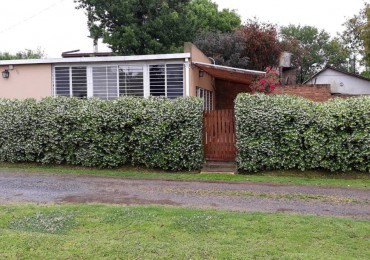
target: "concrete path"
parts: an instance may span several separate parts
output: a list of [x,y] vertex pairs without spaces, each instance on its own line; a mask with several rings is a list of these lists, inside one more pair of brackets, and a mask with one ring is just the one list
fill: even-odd
[[360,189],[289,185],[247,182],[241,183],[162,180],[139,180],[116,177],[107,177],[88,175],[77,175],[11,172],[0,171],[0,204],[27,203],[100,203],[136,205],[134,204],[155,204],[202,208],[213,208],[253,212],[287,212],[305,214],[340,216],[365,219],[370,219],[370,190]]

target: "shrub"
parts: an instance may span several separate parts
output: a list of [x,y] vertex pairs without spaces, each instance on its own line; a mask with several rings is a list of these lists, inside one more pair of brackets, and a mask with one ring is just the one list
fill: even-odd
[[196,98],[183,98],[172,100],[161,98],[123,98],[112,101],[104,101],[95,99],[81,100],[74,98],[46,98],[38,102],[31,99],[23,101],[0,99],[0,115],[3,119],[0,123],[0,160],[4,162],[37,162],[45,164],[67,164],[100,167],[116,167],[129,164],[140,165],[168,170],[192,170],[200,168],[203,160],[202,141],[202,102]]
[[362,97],[360,98],[336,99],[319,105],[316,109],[312,122],[307,129],[304,135],[306,153],[307,153],[306,163],[308,168],[322,168],[334,171],[348,171],[353,170],[366,171],[370,171],[370,97]]
[[320,168],[327,169],[331,171],[346,171],[354,169],[362,171],[370,171],[370,119],[369,115],[370,107],[370,97],[347,99],[336,99],[326,103],[316,103],[299,97],[280,95],[256,95],[242,94],[237,97],[235,106],[238,156],[237,160],[239,169],[246,171],[273,170],[298,168],[302,170]]
[[267,67],[266,70],[266,74],[264,77],[260,77],[251,83],[250,88],[251,88],[253,92],[265,93],[267,94],[271,93],[275,90],[276,86],[280,85],[279,73],[278,71],[271,68],[272,67]]

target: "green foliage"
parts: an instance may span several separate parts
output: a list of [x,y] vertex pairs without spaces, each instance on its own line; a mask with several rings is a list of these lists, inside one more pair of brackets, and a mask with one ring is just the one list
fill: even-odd
[[27,59],[39,59],[44,57],[45,56],[44,52],[40,49],[38,49],[35,51],[27,49],[26,50],[17,52],[16,54],[12,54],[8,52],[0,52],[0,60],[8,60]]
[[344,171],[357,170],[370,172],[370,120],[369,116],[370,106],[370,97],[362,97],[364,98],[336,99],[319,105],[314,112],[314,116],[312,124],[308,127],[304,135],[305,147],[307,154],[306,162],[309,168],[324,168],[333,171]]
[[240,169],[247,171],[253,171],[297,168],[302,170],[322,168],[332,171],[347,171],[354,170],[370,172],[370,119],[368,113],[370,109],[370,98],[366,97],[347,99],[337,99],[324,103],[316,103],[298,97],[281,95],[275,96],[241,94],[236,101],[236,120],[238,156],[237,160]]
[[342,70],[347,70],[348,67],[347,60],[350,54],[348,49],[342,44],[339,38],[332,38],[323,48],[325,53],[324,58],[324,63],[325,65],[329,65]]
[[216,64],[221,65],[247,69],[249,62],[249,58],[245,56],[245,48],[246,48],[244,36],[239,32],[215,32],[203,31],[197,35],[194,43],[205,55],[214,59]]
[[313,104],[304,100],[290,96],[279,95],[275,96],[263,95],[252,95],[242,94],[237,97],[235,109],[236,119],[237,142],[238,154],[237,162],[240,169],[250,171],[297,168],[301,168],[305,154],[302,148],[303,144],[301,137],[311,120],[311,112]]
[[219,10],[217,4],[210,0],[192,0],[189,5],[188,18],[187,22],[191,23],[192,28],[195,33],[199,32],[200,30],[210,32],[210,31],[229,32],[241,26],[241,20],[239,15],[233,10],[225,9]]
[[366,25],[364,26],[364,30],[362,31],[362,35],[361,35],[364,41],[365,55],[364,59],[368,67],[370,67],[370,9],[369,4],[366,8]]
[[344,26],[344,31],[340,35],[341,40],[342,44],[346,47],[349,53],[348,58],[349,62],[351,66],[350,69],[352,73],[357,73],[361,66],[364,53],[364,40],[366,37],[366,32],[365,28],[366,24],[366,11],[369,5],[364,2],[364,8],[360,10],[358,14],[353,15],[353,16],[348,18],[342,25]]
[[364,71],[360,74],[360,75],[366,78],[370,79],[370,71],[368,70]]
[[284,50],[292,53],[293,57],[292,66],[299,68],[298,72],[297,83],[302,83],[315,73],[321,69],[326,65],[331,65],[340,69],[346,68],[346,59],[348,56],[348,51],[338,38],[331,39],[329,33],[323,30],[319,31],[316,27],[310,26],[300,26],[290,25],[281,28],[282,45]]
[[178,170],[183,169],[190,170],[200,168],[203,159],[202,148],[202,105],[199,99],[179,99],[173,100],[152,98],[148,99],[134,98],[124,98],[113,101],[103,101],[95,99],[81,100],[74,98],[46,98],[39,102],[29,99],[24,101],[0,99],[0,161],[5,162],[36,162],[46,164],[65,164],[100,167],[116,167],[129,164],[140,165],[168,170]]
[[240,26],[240,17],[233,11],[226,9],[219,11],[218,6],[209,0],[143,0],[74,0],[79,4],[77,8],[81,8],[86,10],[88,18],[88,25],[91,33],[95,41],[102,36],[104,41],[111,46],[113,51],[121,54],[130,55],[164,53],[171,53],[181,51],[184,42],[193,41],[197,32],[204,30],[210,30],[229,31]]

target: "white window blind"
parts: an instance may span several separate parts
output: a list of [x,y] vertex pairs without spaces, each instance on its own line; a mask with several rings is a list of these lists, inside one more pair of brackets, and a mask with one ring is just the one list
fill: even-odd
[[55,96],[65,96],[69,97],[72,96],[80,98],[87,98],[87,72],[86,67],[55,67],[55,71],[54,75],[55,79]]
[[105,67],[92,67],[93,89],[93,96],[105,100],[111,100],[117,98],[118,94],[117,81],[117,66],[109,66]]
[[54,81],[54,96],[73,96],[81,98],[85,98],[93,96],[106,100],[114,99],[120,96],[137,96],[141,97],[154,96],[162,96],[170,98],[180,97],[184,96],[184,63],[172,64],[156,64],[150,65],[145,63],[129,64],[118,64],[101,66],[97,64],[82,66],[67,65],[55,66],[53,71]]
[[150,65],[150,95],[153,96],[166,96],[166,82],[165,65]]
[[123,66],[119,66],[119,96],[136,96],[143,97],[144,95],[144,83],[143,70],[143,66],[136,66],[127,65]]
[[74,97],[83,98],[87,98],[87,72],[86,67],[71,67],[72,77],[72,96]]
[[70,67],[55,67],[54,79],[55,81],[55,95],[58,96],[64,96],[69,97],[70,95]]
[[162,65],[150,65],[149,69],[150,79],[150,96],[164,96],[170,98],[174,98],[183,96],[184,88],[184,69],[183,64],[166,64]]
[[183,76],[184,72],[184,68],[183,64],[168,64],[166,65],[167,83],[167,95],[165,95],[169,98],[174,98],[183,96],[184,92],[184,80]]

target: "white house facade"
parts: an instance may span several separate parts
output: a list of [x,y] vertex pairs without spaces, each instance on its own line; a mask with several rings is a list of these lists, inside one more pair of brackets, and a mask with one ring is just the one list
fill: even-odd
[[[233,104],[236,94],[232,96],[221,95],[218,102],[216,98],[216,90],[220,91],[225,87],[224,92],[228,92],[237,85],[244,86],[239,92],[250,92],[250,84],[258,77],[264,76],[266,72],[240,69],[216,65],[195,46],[187,42],[184,47],[184,53],[149,55],[125,56],[108,56],[78,57],[74,56],[54,59],[12,60],[6,60],[0,61],[0,70],[3,74],[0,78],[0,98],[21,99],[31,98],[40,99],[44,97],[59,96],[85,98],[95,97],[105,100],[110,100],[123,96],[132,96],[143,97],[158,96],[170,98],[197,96],[204,99],[204,110],[224,109],[223,105],[226,98],[229,104]],[[228,81],[230,86],[225,86],[218,81]]]
[[370,79],[368,79],[358,75],[327,66],[304,83],[305,84],[315,85],[318,84],[331,84],[331,93],[334,94],[349,95],[353,96],[360,95],[370,95]]

